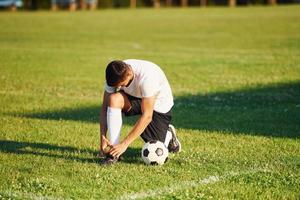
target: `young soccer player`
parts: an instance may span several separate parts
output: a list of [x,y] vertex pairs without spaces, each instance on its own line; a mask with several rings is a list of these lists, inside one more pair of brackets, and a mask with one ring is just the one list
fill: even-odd
[[[174,104],[172,92],[168,81],[164,73],[159,66],[151,62],[143,60],[130,59],[125,61],[116,60],[109,63],[106,69],[106,80],[100,119],[100,153],[106,157],[100,164],[107,165],[116,163],[119,159],[120,155],[124,153],[128,147],[134,140],[140,136],[146,142],[153,140],[158,140],[164,143],[170,152],[176,153],[181,151],[181,145],[176,135],[175,128],[170,124],[172,115],[171,110]],[[133,128],[121,142],[120,137],[122,123],[122,113],[126,116],[140,115]]]

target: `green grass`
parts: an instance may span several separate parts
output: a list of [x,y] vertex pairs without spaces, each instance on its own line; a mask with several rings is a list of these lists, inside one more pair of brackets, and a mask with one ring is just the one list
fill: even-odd
[[[215,8],[111,10],[103,10],[95,12],[36,12],[0,13],[0,164],[0,199],[112,199],[136,197],[154,199],[300,199],[300,181],[300,34],[300,6],[295,6],[279,7]],[[143,144],[140,139],[133,143],[124,155],[123,161],[114,166],[103,168],[95,157],[98,147],[98,115],[102,99],[105,66],[111,59],[135,58],[151,60],[162,67],[170,81],[175,97],[173,121],[183,145],[183,152],[172,156],[163,167],[144,166],[140,157],[140,151]],[[134,120],[125,119],[123,136],[131,129]]]

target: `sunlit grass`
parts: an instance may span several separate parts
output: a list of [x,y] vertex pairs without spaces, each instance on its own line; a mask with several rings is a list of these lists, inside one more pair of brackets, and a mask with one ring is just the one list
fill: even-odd
[[[111,199],[138,196],[152,199],[298,199],[300,180],[299,174],[300,158],[299,138],[300,128],[300,22],[299,6],[279,7],[217,8],[110,10],[91,12],[36,12],[0,13],[0,150],[0,198],[9,199],[65,198],[70,199]],[[173,121],[183,145],[183,153],[172,155],[168,163],[161,167],[145,166],[140,157],[140,151],[143,144],[141,140],[135,141],[124,155],[123,161],[114,166],[102,168],[95,157],[99,144],[99,135],[98,115],[102,99],[105,66],[111,59],[135,58],[151,60],[163,68],[171,84],[175,98]],[[129,131],[134,120],[124,119],[123,137]],[[204,179],[217,176],[218,181],[201,184]],[[226,176],[232,172],[234,176]]]

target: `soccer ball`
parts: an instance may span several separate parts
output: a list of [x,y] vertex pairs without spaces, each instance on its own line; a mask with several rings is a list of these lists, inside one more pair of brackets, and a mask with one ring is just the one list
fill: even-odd
[[162,142],[158,141],[150,141],[146,143],[145,144],[142,149],[141,155],[143,160],[146,164],[154,165],[158,164],[159,165],[163,165],[168,159],[168,154],[169,154],[168,150]]

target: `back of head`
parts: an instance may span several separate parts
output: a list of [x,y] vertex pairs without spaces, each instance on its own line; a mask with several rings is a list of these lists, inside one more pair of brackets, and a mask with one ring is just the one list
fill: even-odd
[[129,66],[124,62],[119,60],[115,60],[111,62],[107,65],[106,72],[106,79],[107,85],[111,86],[115,86],[119,83],[125,80],[128,74],[129,68]]

